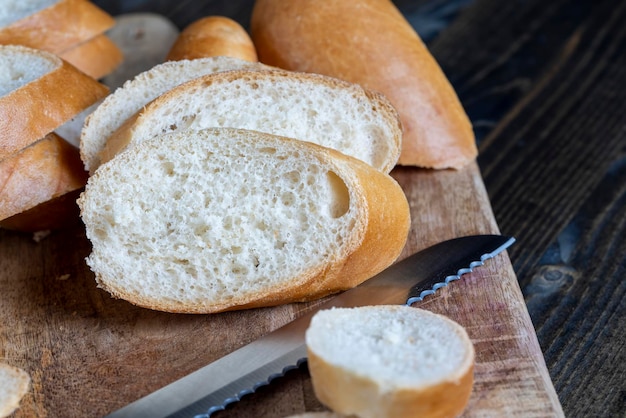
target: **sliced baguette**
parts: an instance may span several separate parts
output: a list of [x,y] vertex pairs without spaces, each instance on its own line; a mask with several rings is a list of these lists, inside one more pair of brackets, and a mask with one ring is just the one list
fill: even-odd
[[110,136],[129,118],[151,101],[176,86],[187,81],[215,72],[244,68],[253,69],[270,68],[260,64],[229,57],[211,57],[201,59],[166,62],[155,66],[148,70],[139,74],[109,95],[97,109],[86,118],[80,139],[80,152],[85,168],[92,173],[100,164],[99,154]]
[[11,415],[19,406],[21,400],[26,394],[30,387],[31,379],[27,372],[17,367],[4,363],[0,363],[0,418],[7,417]]
[[103,33],[114,25],[115,21],[110,15],[89,1],[85,0],[22,0],[18,1],[7,1],[0,20],[0,44],[8,45],[10,44],[21,45],[58,54]]
[[461,168],[476,157],[477,149],[471,124],[454,90],[436,61],[412,27],[401,14],[391,0],[366,0],[356,1],[334,0],[256,0],[251,19],[251,34],[261,62],[290,70],[320,73],[357,83],[384,94],[398,110],[405,129],[402,153],[399,160],[400,165],[414,165],[432,168]]
[[209,16],[200,19],[187,26],[180,34],[168,54],[166,60],[194,59],[215,56],[228,56],[254,62],[258,61],[255,47],[246,30],[237,22],[225,16]]
[[361,160],[384,172],[389,172],[395,165],[400,153],[402,130],[397,113],[384,96],[364,89],[357,85],[321,75],[280,71],[250,71],[240,70],[207,75],[183,84],[160,96],[124,123],[108,140],[100,155],[100,161],[106,162],[125,149],[157,135],[179,129],[217,127],[234,127],[253,130],[310,141],[338,150]]
[[399,255],[406,241],[410,222],[408,202],[401,188],[391,177],[354,158],[308,142],[240,129],[213,128],[199,131],[188,130],[155,137],[129,149],[98,169],[91,178],[78,201],[93,251],[86,260],[101,287],[117,297],[143,307],[170,312],[206,313],[265,306],[308,300],[353,287],[390,265]]
[[0,46],[0,160],[18,152],[23,148],[42,138],[108,94],[108,88],[51,53],[14,45]]
[[123,60],[123,54],[116,44],[111,41],[106,34],[100,34],[58,55],[63,59],[88,75],[95,79],[99,79],[109,74],[120,65]]
[[455,417],[461,414],[468,402],[473,384],[474,348],[464,328],[448,318],[417,308],[389,305],[354,308],[338,308],[321,311],[315,314],[306,333],[308,364],[315,393],[319,400],[334,411],[346,415],[353,415],[363,418],[430,417]]
[[[56,134],[50,133],[41,140],[23,149],[19,153],[0,161],[0,222],[29,210],[41,204],[82,188],[86,184],[87,174],[83,169],[78,150]],[[37,221],[37,225],[15,219],[0,225],[14,229],[42,229],[41,221]],[[49,227],[43,229],[48,229],[57,222],[51,217]]]

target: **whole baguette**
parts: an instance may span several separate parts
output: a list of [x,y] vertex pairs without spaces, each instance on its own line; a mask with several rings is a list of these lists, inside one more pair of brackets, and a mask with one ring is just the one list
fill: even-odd
[[356,159],[309,142],[252,131],[228,128],[213,128],[198,131],[186,130],[151,138],[122,153],[95,171],[78,201],[92,251],[87,261],[99,285],[113,295],[143,307],[170,312],[203,313],[267,306],[313,299],[353,287],[382,270],[395,261],[405,244],[410,224],[409,206],[403,191],[393,178]]
[[35,80],[19,86],[0,97],[0,160],[18,152],[23,148],[35,142],[65,123],[94,103],[108,94],[108,88],[56,56],[50,53],[20,46],[12,45],[8,46],[0,46],[0,60],[3,56],[49,63],[53,69]]
[[251,34],[261,62],[290,70],[321,73],[361,84],[365,87],[383,93],[398,110],[404,127],[403,148],[398,163],[432,168],[461,168],[476,157],[477,151],[471,124],[455,92],[439,66],[415,31],[390,0],[366,0],[356,1],[334,0],[256,0],[251,19]]
[[[29,210],[41,204],[82,188],[87,180],[87,174],[84,170],[78,150],[56,134],[51,133],[39,141],[25,148],[18,153],[0,161],[0,222]],[[57,222],[51,216],[48,228],[42,228],[42,221],[30,224],[23,218],[9,221],[2,226],[14,229],[26,229],[30,230],[49,229]]]
[[101,34],[94,37],[65,51],[59,55],[60,57],[94,79],[99,79],[109,74],[118,67],[123,60],[123,54],[116,44],[111,41],[105,34]]
[[200,19],[187,26],[180,34],[166,57],[167,60],[193,59],[214,56],[229,56],[253,62],[258,61],[256,50],[251,38],[243,27],[237,22],[227,17],[221,16],[209,16]]
[[308,365],[315,394],[321,402],[336,412],[345,415],[355,415],[361,418],[387,418],[406,417],[451,418],[459,416],[465,409],[472,391],[475,354],[473,345],[466,331],[462,326],[446,317],[422,309],[398,305],[381,305],[353,308],[335,308],[316,312],[306,333]]
[[43,50],[57,54],[61,53],[83,42],[103,33],[115,24],[114,18],[88,0],[60,0],[39,11],[0,28],[0,44],[7,45],[11,44],[20,45]]

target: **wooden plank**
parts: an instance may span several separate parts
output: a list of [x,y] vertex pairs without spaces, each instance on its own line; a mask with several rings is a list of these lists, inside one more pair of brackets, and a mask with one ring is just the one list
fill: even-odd
[[[93,276],[83,262],[90,246],[79,223],[73,228],[55,233],[38,243],[23,235],[6,231],[0,232],[0,348],[0,357],[27,370],[33,378],[33,387],[15,417],[66,416],[97,417],[116,409],[178,378],[287,322],[312,304],[300,304],[213,315],[178,315],[149,311],[112,298],[96,287]],[[536,337],[508,257],[504,254],[424,302],[421,307],[448,315],[467,327],[477,349],[476,385],[466,416],[504,415],[511,416],[561,416],[561,410],[545,366]],[[403,187],[411,204],[413,224],[402,258],[440,240],[469,234],[498,232],[477,165],[473,164],[463,171],[433,171],[399,167],[393,173]],[[315,399],[306,371],[267,387],[251,401],[245,400],[220,414],[241,417],[276,417],[300,411],[324,409]]]

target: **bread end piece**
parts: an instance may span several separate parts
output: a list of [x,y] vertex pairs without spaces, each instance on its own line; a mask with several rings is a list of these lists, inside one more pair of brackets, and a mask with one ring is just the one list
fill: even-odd
[[471,124],[452,86],[436,61],[413,28],[390,0],[364,0],[357,2],[341,0],[302,0],[291,2],[280,0],[256,0],[251,18],[251,34],[261,62],[289,70],[324,74],[356,83],[385,95],[398,110],[404,129],[401,154],[397,164],[439,169],[450,168],[460,169],[475,159],[478,153]]
[[207,16],[192,23],[183,30],[168,53],[166,60],[173,60],[194,59],[215,56],[228,56],[256,63],[258,59],[255,47],[246,30],[237,22],[225,16]]
[[4,363],[0,363],[0,418],[7,417],[13,413],[19,406],[21,399],[25,396],[29,389],[31,380],[27,372],[17,367],[9,365]]
[[346,415],[354,414],[362,418],[409,417],[455,417],[461,414],[468,402],[473,387],[474,348],[465,330],[458,324],[443,316],[420,309],[406,306],[370,306],[357,308],[338,308],[317,312],[307,332],[308,365],[315,393],[319,400],[334,411]]

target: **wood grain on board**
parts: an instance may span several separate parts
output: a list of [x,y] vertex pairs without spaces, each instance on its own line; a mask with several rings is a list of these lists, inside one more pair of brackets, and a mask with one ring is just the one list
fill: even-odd
[[[181,315],[149,311],[113,298],[98,288],[84,261],[90,250],[82,225],[78,222],[74,227],[54,233],[37,243],[28,235],[0,230],[0,358],[25,369],[31,374],[33,386],[14,417],[100,417],[145,395],[289,321],[316,302],[210,315]],[[465,416],[562,416],[561,408],[546,369],[536,336],[507,254],[503,253],[459,281],[421,302],[421,307],[450,316],[466,327],[476,347],[477,359],[474,391]],[[413,217],[411,233],[401,258],[438,241],[463,235],[498,232],[477,164],[460,171],[435,171],[396,167],[393,174],[405,191],[410,203]],[[306,410],[324,410],[314,397],[306,370],[300,370],[277,381],[215,416],[260,417],[278,417]]]

